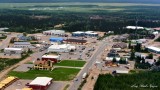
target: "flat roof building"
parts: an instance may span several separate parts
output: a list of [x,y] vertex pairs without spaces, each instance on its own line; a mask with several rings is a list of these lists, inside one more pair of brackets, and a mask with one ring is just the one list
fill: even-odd
[[65,39],[58,37],[51,37],[49,40],[52,42],[61,42]]
[[56,30],[55,29],[51,30],[43,31],[43,34],[48,35],[64,35],[65,33],[65,31],[63,30]]
[[31,88],[33,88],[33,90],[47,90],[48,88],[52,83],[52,80],[54,79],[47,77],[39,77],[35,78],[31,83],[30,82],[28,86]]
[[87,42],[87,40],[74,39],[67,39],[63,41],[64,43],[77,44],[86,44]]
[[9,54],[21,54],[23,52],[23,48],[5,48],[4,51],[4,53]]
[[72,32],[72,36],[77,37],[84,36],[85,34],[85,32],[81,31],[75,31],[77,32]]
[[148,51],[153,53],[160,54],[160,48],[154,47],[155,46],[151,46],[147,47]]
[[12,47],[17,48],[28,48],[32,45],[31,44],[30,42],[14,42],[14,46]]
[[71,50],[71,46],[73,45],[67,44],[62,44],[60,45],[53,45],[48,48],[48,52],[70,52]]

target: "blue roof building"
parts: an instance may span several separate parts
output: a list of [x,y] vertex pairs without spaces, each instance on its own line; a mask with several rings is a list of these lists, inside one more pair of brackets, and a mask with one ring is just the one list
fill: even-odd
[[59,37],[51,37],[49,40],[52,42],[63,42],[64,39]]

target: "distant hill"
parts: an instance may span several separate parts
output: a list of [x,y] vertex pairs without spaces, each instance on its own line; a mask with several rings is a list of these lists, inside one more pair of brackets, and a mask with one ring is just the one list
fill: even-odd
[[109,2],[120,3],[153,3],[158,4],[156,3],[160,4],[160,0],[0,0],[0,3],[40,3],[55,2],[106,2],[111,3]]

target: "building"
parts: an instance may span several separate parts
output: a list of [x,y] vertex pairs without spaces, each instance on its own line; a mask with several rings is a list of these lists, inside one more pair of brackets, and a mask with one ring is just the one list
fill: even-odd
[[160,48],[154,47],[155,46],[151,46],[147,47],[148,51],[153,53],[160,54]]
[[48,31],[43,31],[43,34],[48,35],[64,35],[65,33],[65,31],[63,30],[46,30]]
[[42,58],[42,60],[48,61],[49,60],[54,61],[52,62],[57,63],[60,59],[60,55],[43,55]]
[[118,51],[111,49],[113,50],[109,50],[111,51],[107,54],[106,60],[108,61],[112,61],[115,57],[116,61],[119,61],[120,59],[120,55],[116,52]]
[[29,42],[14,42],[14,46],[12,47],[17,48],[27,48],[31,47],[31,43]]
[[85,36],[85,32],[79,31],[75,31],[77,32],[72,32],[72,36],[75,37],[80,37]]
[[151,65],[155,64],[156,60],[152,59],[145,59],[145,63],[147,63],[147,62]]
[[69,52],[73,49],[72,48],[71,46],[73,45],[67,44],[63,44],[59,45],[52,45],[48,48],[48,52]]
[[127,70],[115,70],[115,73],[120,74],[128,74],[130,72]]
[[38,60],[34,61],[34,66],[33,67],[34,69],[43,70],[52,70],[53,68],[53,64],[56,62],[49,60],[36,59]]
[[93,31],[86,31],[85,34],[85,36],[93,37],[97,37],[98,35],[99,34]]
[[47,90],[48,88],[52,83],[53,79],[48,77],[39,77],[35,78],[32,82],[27,85],[34,90]]
[[126,29],[134,29],[132,30],[139,29],[144,29],[144,27],[134,26],[126,26]]
[[63,41],[64,43],[69,44],[67,43],[74,44],[81,44],[82,45],[87,44],[87,40],[74,39],[67,39]]
[[63,42],[64,39],[59,37],[51,37],[49,40],[52,42]]
[[119,42],[121,43],[117,43],[112,46],[112,48],[121,48],[122,49],[127,48],[127,44],[123,42]]
[[23,52],[23,48],[5,48],[4,51],[5,54],[21,54]]

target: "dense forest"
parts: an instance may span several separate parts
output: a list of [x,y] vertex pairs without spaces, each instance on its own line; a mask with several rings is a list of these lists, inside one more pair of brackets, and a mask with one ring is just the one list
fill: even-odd
[[[123,8],[119,6],[107,6],[89,5],[82,5],[84,4],[76,5],[71,5],[65,4],[67,5],[59,5],[50,6],[38,5],[26,6],[27,9],[19,9],[19,7],[14,7],[7,9],[0,9],[0,27],[6,27],[10,28],[10,29],[6,31],[19,32],[35,33],[45,31],[43,30],[53,29],[55,25],[61,24],[65,24],[61,27],[55,29],[63,29],[70,32],[77,31],[85,31],[89,30],[98,31],[105,31],[103,32],[111,31],[115,31],[116,34],[120,34],[125,33],[127,32],[125,28],[128,25],[135,25],[135,22],[138,18],[138,26],[149,27],[160,27],[160,19],[159,14],[160,16],[160,10],[158,10],[159,6],[123,6],[124,10],[118,11],[116,11],[112,10],[112,9]],[[68,11],[62,10],[46,11],[42,10],[28,10],[28,8],[54,8],[59,8],[59,6],[61,6],[60,8],[64,7],[69,8],[69,10]],[[70,11],[71,7],[71,9],[77,8],[84,11],[78,11],[75,9],[75,11]],[[108,7],[108,10],[104,10],[102,9],[107,9]],[[84,8],[85,9],[87,10],[85,12]],[[110,9],[113,11],[109,11]],[[89,9],[92,8],[94,9]]]
[[141,73],[125,74],[114,76],[113,76],[109,74],[103,75],[99,75],[98,79],[95,85],[94,90],[160,90],[160,82],[159,84],[160,80],[159,75],[160,73],[158,72],[139,72]]

